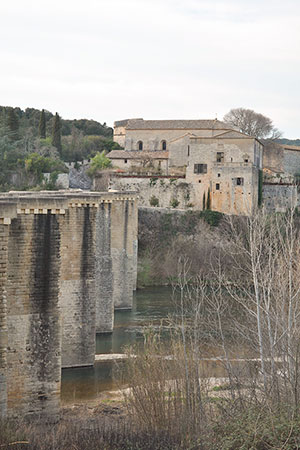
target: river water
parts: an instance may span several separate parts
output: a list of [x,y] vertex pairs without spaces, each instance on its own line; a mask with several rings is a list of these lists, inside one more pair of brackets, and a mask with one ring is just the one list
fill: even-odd
[[[133,310],[115,311],[114,329],[112,334],[98,334],[96,340],[96,354],[123,353],[126,345],[134,344],[143,342],[143,331],[147,326],[151,325],[155,326],[160,324],[169,314],[174,312],[175,306],[172,300],[172,290],[168,287],[156,287],[139,290],[134,294]],[[116,389],[120,387],[117,380],[117,370],[115,362],[96,362],[94,367],[63,369],[62,374],[62,380],[61,397],[63,403],[73,403],[77,401],[84,401],[96,398],[98,394],[106,390]]]

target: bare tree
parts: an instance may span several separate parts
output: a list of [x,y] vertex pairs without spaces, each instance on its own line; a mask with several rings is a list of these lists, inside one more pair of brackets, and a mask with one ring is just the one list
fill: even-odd
[[[297,218],[293,209],[282,215],[270,215],[263,209],[256,212],[250,217],[240,218],[228,217],[224,243],[219,262],[213,259],[213,274],[210,279],[200,276],[189,279],[190,269],[185,261],[179,275],[177,289],[180,295],[181,320],[179,326],[185,355],[190,354],[189,347],[194,353],[196,359],[201,357],[201,351],[196,351],[197,346],[203,347],[203,332],[210,343],[221,351],[220,357],[224,364],[233,398],[238,385],[249,385],[260,399],[277,405],[288,404],[295,409],[299,408],[300,395],[299,391],[300,309],[300,280],[298,274],[300,270],[300,248],[299,229],[296,225]],[[243,364],[243,370],[230,362],[243,349],[248,355]],[[254,365],[258,367],[258,372],[253,370]],[[223,265],[225,253],[227,264]],[[226,335],[232,336],[228,342]]]
[[223,118],[223,121],[238,128],[242,132],[254,137],[262,139],[272,139],[272,140],[280,138],[282,134],[278,129],[274,127],[273,122],[271,119],[265,116],[250,109],[242,108],[231,109]]
[[298,274],[300,269],[300,257],[299,230],[295,224],[295,211],[292,209],[283,215],[268,215],[265,210],[259,211],[252,216],[245,219],[244,227],[232,218],[229,219],[231,242],[227,249],[232,257],[232,263],[229,274],[216,272],[216,276],[223,285],[223,294],[229,296],[235,304],[240,306],[245,313],[241,321],[237,316],[233,324],[242,341],[252,350],[253,354],[258,356],[262,378],[262,383],[259,389],[263,392],[264,398],[277,404],[288,403],[298,409],[300,397],[298,390],[299,380],[300,299],[300,282]]

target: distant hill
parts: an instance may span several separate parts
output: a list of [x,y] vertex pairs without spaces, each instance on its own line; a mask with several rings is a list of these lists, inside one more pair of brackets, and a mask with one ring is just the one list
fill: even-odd
[[290,139],[282,138],[275,141],[279,143],[279,144],[283,144],[290,145],[300,146],[300,139],[296,139],[292,140]]

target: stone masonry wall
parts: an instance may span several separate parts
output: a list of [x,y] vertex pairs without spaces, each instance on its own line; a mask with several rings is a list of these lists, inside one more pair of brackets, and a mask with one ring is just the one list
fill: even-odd
[[3,223],[0,222],[0,418],[5,416],[7,412],[7,313],[6,290],[7,268],[8,233],[9,227]]
[[125,202],[121,201],[117,201],[113,202],[112,207],[111,238],[111,245],[112,265],[114,277],[113,280],[113,299],[115,309],[126,309],[132,307],[133,297],[133,279],[134,273],[133,266],[135,259],[133,244],[133,228],[130,224],[131,220],[135,218],[136,212],[134,202],[127,200]]
[[293,185],[269,184],[263,184],[263,203],[267,210],[271,212],[285,212],[289,208],[297,206],[297,193],[297,186]]
[[110,189],[121,191],[133,191],[137,193],[139,206],[150,207],[150,198],[156,197],[159,203],[158,207],[170,207],[171,202],[176,198],[179,202],[179,208],[184,208],[188,205],[193,202],[193,185],[186,183],[185,178],[155,177],[129,177],[111,176]]
[[135,196],[131,193],[118,193],[45,192],[41,193],[12,193],[0,195],[0,400],[0,416],[34,416],[56,420],[59,416],[61,367],[93,365],[95,352],[95,332],[112,331],[114,307],[127,308],[132,306],[132,291],[135,287],[137,238],[137,209]]
[[114,311],[113,290],[113,274],[111,248],[111,217],[112,203],[101,203],[97,211],[96,224],[96,290],[97,294],[96,299],[96,333],[112,332],[113,328]]
[[62,311],[63,328],[62,347],[62,367],[69,367],[93,365],[95,352],[95,304],[96,290],[95,267],[95,231],[96,209],[87,205],[80,207],[70,207],[61,219],[62,223],[62,262],[60,282],[60,296]]
[[59,302],[60,236],[57,218],[48,211],[46,215],[22,215],[12,220],[9,232],[7,282],[7,322],[8,332],[7,361],[7,380],[8,410],[10,416],[27,415],[54,417],[58,416],[60,401],[61,338],[61,328]]

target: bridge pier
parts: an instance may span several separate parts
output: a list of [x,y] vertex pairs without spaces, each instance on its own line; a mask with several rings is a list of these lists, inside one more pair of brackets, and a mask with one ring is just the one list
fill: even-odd
[[59,301],[60,243],[59,225],[56,216],[51,214],[51,210],[47,210],[47,214],[21,214],[16,218],[12,219],[9,231],[8,250],[8,261],[6,291],[7,295],[7,327],[8,333],[7,356],[7,384],[8,410],[9,416],[15,417],[21,415],[40,417],[55,418],[59,415],[60,401],[61,359],[61,325]]
[[71,206],[61,218],[62,250],[62,258],[60,282],[60,299],[62,311],[63,330],[62,343],[62,368],[94,365],[95,345],[95,301],[96,291],[94,254],[95,250],[94,233],[96,208],[91,208],[87,203],[82,206]]
[[96,263],[96,332],[99,333],[112,332],[114,320],[113,286],[113,273],[111,249],[111,238],[112,206],[112,202],[102,202],[99,206],[96,219],[96,253],[95,257]]
[[111,246],[112,262],[114,278],[113,281],[113,300],[115,309],[131,309],[133,300],[133,291],[136,287],[134,279],[136,275],[136,270],[134,266],[136,262],[137,216],[137,210],[135,202],[129,200],[121,201],[116,200],[112,205]]
[[61,367],[68,367],[93,365],[95,356],[95,332],[111,332],[113,327],[113,307],[131,308],[136,272],[137,210],[134,195],[124,193],[90,193],[56,192],[28,193],[3,193],[0,197],[0,416],[29,416],[55,420],[59,417],[60,399]]
[[4,224],[4,218],[0,219],[0,417],[5,417],[7,413],[7,313],[6,292],[7,270],[8,241],[8,231],[9,229],[8,224]]

